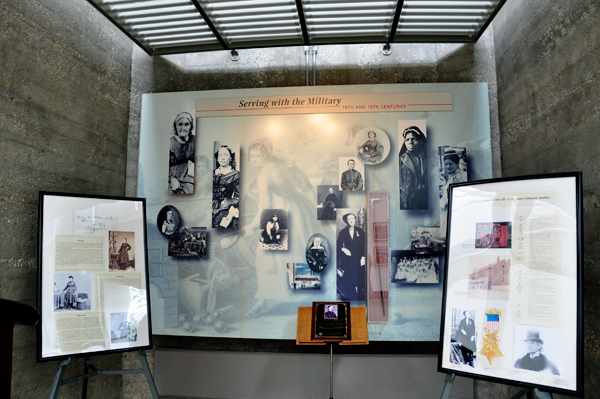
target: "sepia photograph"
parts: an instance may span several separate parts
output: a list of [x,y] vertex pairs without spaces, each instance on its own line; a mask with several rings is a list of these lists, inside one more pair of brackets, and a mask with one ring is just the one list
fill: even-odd
[[440,227],[421,227],[413,226],[411,229],[411,249],[417,254],[444,254],[446,247],[446,240],[441,238],[440,233]]
[[421,210],[429,208],[428,197],[428,172],[426,120],[398,120],[398,127],[400,148],[399,155],[399,171],[400,205],[400,210]]
[[321,290],[321,276],[319,273],[315,273],[306,263],[287,263],[288,282],[289,286],[292,290]]
[[114,272],[135,271],[135,236],[134,232],[109,231],[109,271]]
[[261,249],[266,250],[288,250],[288,225],[287,212],[282,209],[264,209],[261,214],[260,245]]
[[391,254],[392,282],[396,283],[413,284],[437,284],[440,280],[440,264],[439,257],[422,254],[418,254],[411,250],[392,250]]
[[340,190],[345,191],[364,191],[364,165],[354,157],[339,157]]
[[510,278],[511,261],[510,256],[473,255],[469,257],[469,279],[468,294],[469,298],[508,300],[509,296]]
[[476,223],[476,233],[475,248],[511,248],[512,234],[512,222],[495,222],[491,223]]
[[451,333],[451,345],[450,360],[453,364],[470,366],[474,368],[476,364],[477,350],[477,327],[475,321],[477,316],[474,309],[468,309],[452,308]]
[[180,112],[175,116],[173,121],[170,142],[169,164],[168,189],[169,194],[194,194],[194,165],[195,143],[194,119],[190,112]]
[[235,229],[239,228],[240,212],[239,206],[240,190],[240,169],[239,160],[240,148],[238,142],[226,143],[219,141],[214,141],[213,181],[212,220],[212,228],[230,228]]
[[353,144],[354,146],[354,153],[358,160],[365,165],[373,166],[378,164],[385,160],[390,151],[390,140],[386,133],[382,129],[374,127],[366,128],[359,131],[354,138]]
[[91,279],[89,273],[54,273],[54,312],[62,311],[91,310],[91,300],[90,296],[91,288]]
[[343,199],[344,191],[340,190],[338,185],[317,185],[317,220],[335,220],[335,212],[337,208],[343,208]]
[[174,234],[172,238],[169,240],[168,253],[169,256],[189,257],[203,257],[207,256],[207,231],[206,227],[183,227],[178,233]]
[[177,208],[171,205],[165,205],[159,212],[157,218],[157,226],[162,234],[166,236],[172,236],[179,228],[181,221],[181,216]]

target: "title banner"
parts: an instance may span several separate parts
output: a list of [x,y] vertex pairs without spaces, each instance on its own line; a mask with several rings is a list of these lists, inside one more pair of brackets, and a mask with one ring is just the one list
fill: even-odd
[[428,111],[453,111],[453,103],[452,92],[418,92],[414,93],[379,93],[357,94],[324,94],[292,96],[244,97],[209,99],[196,99],[196,117],[210,117],[246,115],[296,114],[311,113],[318,113],[405,112]]

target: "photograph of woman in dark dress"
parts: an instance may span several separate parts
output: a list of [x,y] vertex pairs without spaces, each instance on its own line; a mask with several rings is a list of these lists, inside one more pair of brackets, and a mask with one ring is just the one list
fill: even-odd
[[346,225],[339,233],[337,239],[337,294],[338,300],[365,300],[366,275],[365,267],[366,261],[365,257],[366,237],[364,230],[356,225],[356,215],[353,213],[347,213],[342,216],[343,221]]
[[335,210],[341,205],[339,199],[331,185],[328,189],[328,193],[323,201],[319,206],[322,210],[317,220],[335,220]]
[[415,126],[409,126],[401,133],[401,139],[403,143],[399,154],[400,192],[400,209],[428,209],[428,182],[427,175],[428,171],[427,162],[426,137],[419,127]]
[[[249,146],[247,155],[253,170],[257,170],[256,183],[248,189],[249,196],[257,196],[257,211],[250,223],[244,229],[244,236],[248,239],[253,236],[259,236],[256,232],[260,225],[262,211],[266,209],[286,209],[288,219],[287,226],[293,226],[294,233],[288,237],[288,248],[304,248],[306,237],[310,236],[314,219],[305,216],[314,212],[314,205],[316,201],[314,189],[308,178],[296,164],[282,156],[274,155],[272,142],[266,138],[259,138]],[[256,302],[246,315],[250,319],[268,312],[276,301],[293,301],[287,282],[287,272],[285,266],[289,261],[289,254],[285,251],[267,251],[261,249],[262,243],[257,239],[254,263],[256,271],[257,283]]]
[[384,151],[384,147],[376,138],[376,133],[372,130],[367,133],[368,140],[358,147],[358,151],[357,156],[363,164],[370,165],[375,165],[381,162],[383,157]]
[[128,268],[129,264],[129,253],[128,251],[132,248],[130,244],[127,243],[127,238],[123,236],[123,242],[118,252],[118,263],[119,267],[121,270],[125,270]]
[[277,214],[273,214],[267,222],[265,227],[261,235],[260,241],[266,245],[273,244],[280,244],[281,241],[280,228]]
[[194,166],[195,136],[193,133],[194,124],[191,114],[187,112],[181,112],[175,118],[173,124],[173,134],[170,140],[169,179],[169,194],[194,194]]
[[324,244],[324,238],[320,235],[313,235],[309,241],[309,245],[306,251],[306,260],[310,268],[314,272],[322,272],[328,264],[329,258],[329,253],[328,248]]
[[216,150],[214,155],[216,167],[214,171],[213,181],[212,220],[212,228],[239,228],[239,196],[240,190],[239,185],[240,173],[237,169],[236,156],[229,146],[225,145],[221,145]]

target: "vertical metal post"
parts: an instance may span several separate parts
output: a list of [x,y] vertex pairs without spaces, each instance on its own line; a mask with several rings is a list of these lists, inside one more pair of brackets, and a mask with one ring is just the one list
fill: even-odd
[[328,399],[333,399],[333,344],[330,344],[330,398]]
[[316,86],[316,62],[317,46],[312,46],[313,60],[313,86]]
[[306,63],[306,85],[308,86],[310,85],[309,81],[310,77],[309,58],[309,55],[310,47],[308,46],[304,46]]

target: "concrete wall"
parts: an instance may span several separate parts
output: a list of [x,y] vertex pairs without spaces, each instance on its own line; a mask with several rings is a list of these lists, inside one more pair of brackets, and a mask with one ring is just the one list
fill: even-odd
[[[498,104],[501,133],[502,171],[504,176],[571,171],[582,171],[584,192],[584,309],[585,327],[584,386],[586,398],[600,398],[600,343],[598,333],[600,329],[600,245],[600,165],[598,161],[600,156],[600,3],[596,0],[561,1],[531,0],[527,1],[509,0],[493,22],[498,86]],[[516,388],[480,382],[476,382],[476,398],[508,398],[517,392]]]
[[[0,0],[0,227],[0,297],[20,301],[36,306],[37,270],[38,190],[95,194],[125,195],[127,136],[131,70],[131,41],[108,22],[86,2],[81,0]],[[19,398],[39,398],[48,396],[58,362],[35,363],[35,327],[15,326],[12,395]],[[89,386],[89,398],[120,397],[121,381],[119,376],[94,377]],[[121,368],[122,355],[91,359],[102,369]],[[60,389],[60,398],[80,397],[81,384],[77,383]],[[80,358],[68,367],[67,376],[79,374],[84,370]]]

